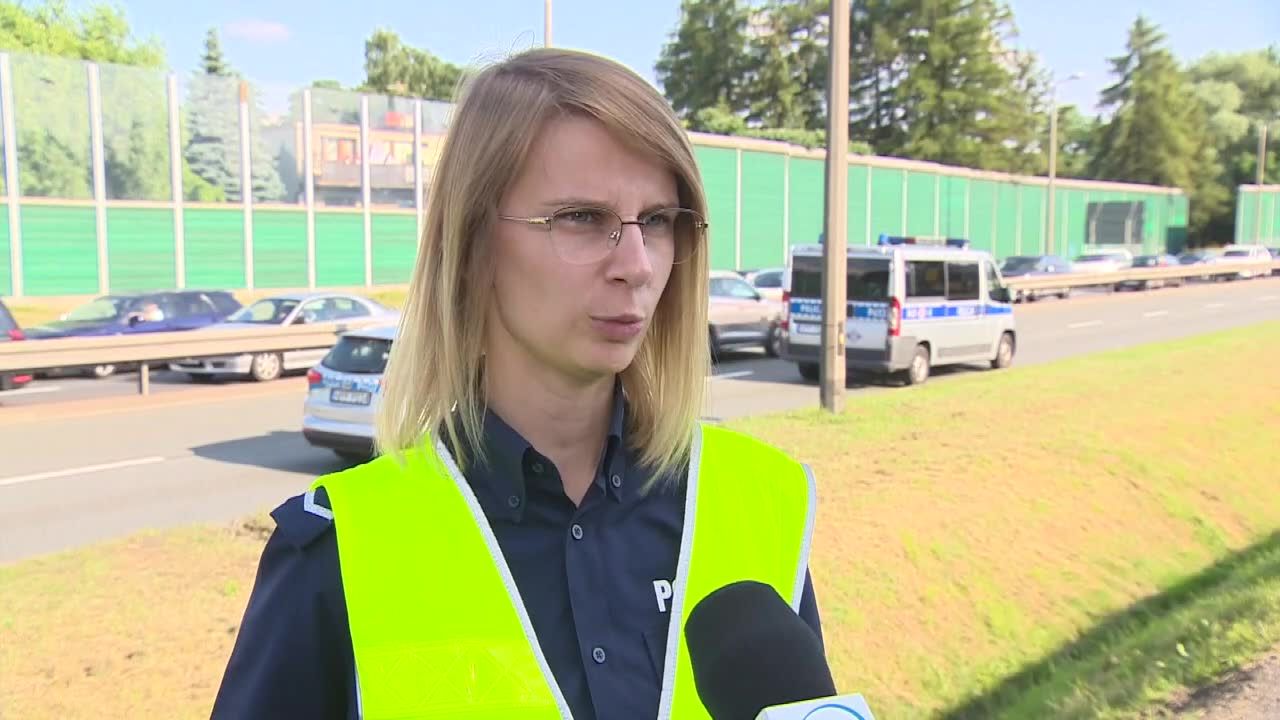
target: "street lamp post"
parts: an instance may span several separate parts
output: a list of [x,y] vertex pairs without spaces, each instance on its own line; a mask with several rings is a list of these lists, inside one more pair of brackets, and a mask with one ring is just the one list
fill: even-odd
[[1045,253],[1051,255],[1055,253],[1056,209],[1056,196],[1055,189],[1057,154],[1058,107],[1057,102],[1057,91],[1060,86],[1083,77],[1083,73],[1076,72],[1060,82],[1054,84],[1051,91],[1050,131],[1049,148],[1047,223]]

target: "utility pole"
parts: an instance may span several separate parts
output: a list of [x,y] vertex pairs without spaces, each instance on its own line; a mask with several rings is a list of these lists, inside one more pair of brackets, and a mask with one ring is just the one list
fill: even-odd
[[552,0],[544,0],[544,47],[552,47]]
[[1269,121],[1263,120],[1260,125],[1256,181],[1254,230],[1254,244],[1258,244],[1261,240],[1262,193],[1262,187],[1265,181],[1265,165],[1267,140]]
[[1057,89],[1063,84],[1082,78],[1084,73],[1076,72],[1059,83],[1055,83],[1051,89],[1051,98],[1048,181],[1047,218],[1045,254],[1055,255],[1056,206],[1055,179],[1056,181],[1058,118]]
[[829,79],[825,197],[822,348],[820,391],[822,408],[832,412],[841,412],[844,408],[846,368],[847,276],[847,213],[850,5],[847,0],[831,0],[830,9]]

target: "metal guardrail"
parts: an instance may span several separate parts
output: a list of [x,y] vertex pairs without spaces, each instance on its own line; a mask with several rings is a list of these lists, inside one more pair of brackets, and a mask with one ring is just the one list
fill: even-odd
[[1112,286],[1127,281],[1182,279],[1193,279],[1226,276],[1238,276],[1242,274],[1268,275],[1280,269],[1280,262],[1266,263],[1212,263],[1184,266],[1149,268],[1129,268],[1117,271],[1089,273],[1069,273],[1042,275],[1022,278],[1005,278],[1004,283],[1012,290],[1047,290],[1083,287]]
[[0,372],[33,372],[62,368],[91,367],[99,365],[139,363],[139,390],[143,395],[149,393],[149,363],[194,358],[220,357],[256,353],[333,347],[342,332],[389,324],[387,319],[330,322],[284,327],[272,326],[259,328],[229,329],[213,326],[194,330],[105,336],[38,339],[0,344]]
[[[139,391],[145,395],[149,390],[149,363],[181,359],[231,356],[254,353],[331,347],[342,332],[387,324],[387,319],[319,323],[298,326],[226,329],[217,326],[189,331],[91,337],[44,339],[0,344],[0,372],[33,372],[51,369],[139,363]],[[1004,281],[1011,290],[1053,289],[1113,285],[1126,281],[1202,278],[1206,277],[1269,274],[1280,269],[1280,262],[1267,263],[1218,263],[1164,268],[1132,269],[1098,273],[1068,273],[1030,278],[1009,278]]]

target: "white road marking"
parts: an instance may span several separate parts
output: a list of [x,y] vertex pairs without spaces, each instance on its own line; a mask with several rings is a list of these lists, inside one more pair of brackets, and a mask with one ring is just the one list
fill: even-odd
[[36,386],[0,392],[0,398],[6,398],[19,396],[44,394],[58,392],[64,388],[57,386]]
[[754,374],[754,371],[748,371],[739,371],[712,375],[710,379],[730,379],[750,376]]
[[1094,320],[1090,321],[1087,321],[1072,323],[1067,326],[1070,329],[1077,329],[1100,326],[1104,324],[1104,322],[1099,320]]
[[1164,316],[1169,314],[1169,311],[1163,310],[1156,311],[1151,311],[1143,313],[1143,317],[1148,318],[1154,318]]
[[1213,303],[1209,303],[1205,305],[1206,308],[1213,309],[1219,308],[1226,307],[1226,303],[1217,302]]
[[90,465],[60,470],[0,478],[0,487],[15,485],[31,482],[86,474],[130,467],[146,465],[164,462],[167,458],[160,456],[147,457],[101,464]]

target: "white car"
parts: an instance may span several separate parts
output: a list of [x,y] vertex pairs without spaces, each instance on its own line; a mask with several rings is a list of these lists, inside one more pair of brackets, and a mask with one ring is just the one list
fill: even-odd
[[1134,260],[1132,253],[1127,250],[1119,249],[1092,249],[1071,262],[1072,272],[1081,273],[1106,273],[1115,272],[1132,267]]
[[[393,323],[399,313],[369,298],[354,294],[323,292],[284,294],[258,300],[211,329],[241,329],[274,325],[284,327],[297,324],[383,318]],[[218,378],[249,377],[258,381],[274,380],[286,372],[306,370],[314,365],[329,352],[325,347],[287,351],[282,353],[269,352],[220,357],[186,359],[168,364],[170,370],[187,374],[193,381],[208,381]]]
[[772,301],[782,303],[785,274],[785,268],[769,268],[747,272],[743,277],[759,294]]
[[1213,261],[1218,264],[1233,264],[1258,265],[1262,267],[1255,271],[1243,271],[1233,276],[1238,279],[1245,279],[1268,276],[1271,272],[1270,265],[1274,261],[1270,252],[1266,247],[1259,245],[1232,245],[1226,247],[1223,253]]
[[374,414],[380,394],[383,376],[397,329],[395,324],[345,332],[317,365],[308,372],[308,391],[304,404],[302,435],[310,445],[331,450],[346,461],[360,462],[370,459],[374,454]]

